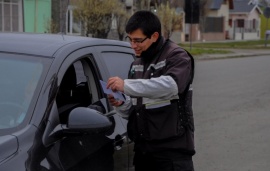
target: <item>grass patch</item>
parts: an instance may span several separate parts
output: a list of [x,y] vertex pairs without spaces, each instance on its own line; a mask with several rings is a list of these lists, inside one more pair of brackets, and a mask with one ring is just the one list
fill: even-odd
[[182,47],[185,49],[193,55],[197,55],[208,54],[225,54],[232,53],[231,51],[227,50],[212,49],[200,48],[192,48],[191,50],[188,48]]
[[[196,43],[192,43],[192,47],[197,48],[220,48],[243,49],[269,49],[269,47],[265,47],[265,40],[252,40],[248,41],[240,41],[222,42],[218,42],[210,43],[212,42]],[[190,45],[190,43],[183,43],[179,44],[181,47],[186,48],[187,48],[187,50]],[[270,40],[269,39],[267,43],[270,44]]]

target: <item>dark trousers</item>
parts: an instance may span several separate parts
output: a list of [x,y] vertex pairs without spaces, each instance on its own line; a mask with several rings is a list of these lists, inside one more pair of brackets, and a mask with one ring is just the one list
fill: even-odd
[[134,160],[135,170],[136,171],[194,171],[193,163],[192,158],[191,156],[184,155],[179,152],[173,151],[161,151],[163,152],[145,153],[139,152],[135,152]]

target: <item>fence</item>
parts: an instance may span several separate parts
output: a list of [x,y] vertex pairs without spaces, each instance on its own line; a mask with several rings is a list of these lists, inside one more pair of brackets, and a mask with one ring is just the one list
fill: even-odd
[[257,32],[258,30],[259,24],[258,20],[252,19],[254,20],[250,20],[238,19],[239,20],[235,20],[234,23],[234,29],[236,33],[240,33],[244,32],[248,33]]
[[255,40],[260,39],[260,24],[259,20],[254,19],[252,20],[237,19],[232,22],[230,19],[229,23],[231,27],[229,30],[230,39],[237,40]]

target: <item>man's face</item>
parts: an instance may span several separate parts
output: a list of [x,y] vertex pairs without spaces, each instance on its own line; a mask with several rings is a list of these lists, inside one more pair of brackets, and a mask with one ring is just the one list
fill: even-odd
[[151,45],[152,43],[156,42],[158,37],[158,33],[156,32],[152,35],[150,36],[152,37],[146,37],[148,36],[144,35],[141,29],[138,29],[128,34],[127,38],[130,42],[131,43],[131,47],[134,49],[136,56],[140,56],[142,52],[147,50]]

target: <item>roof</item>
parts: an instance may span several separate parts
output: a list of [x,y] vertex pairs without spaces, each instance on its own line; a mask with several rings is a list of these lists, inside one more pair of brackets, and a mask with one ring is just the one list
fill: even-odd
[[[213,10],[219,10],[221,8],[221,4],[222,5],[224,0],[212,0],[210,4],[210,9]],[[233,0],[228,0],[229,5],[229,9],[233,9]]]
[[85,37],[77,36],[72,36],[57,34],[48,34],[26,33],[4,33],[0,32],[0,52],[21,53],[35,55],[48,56],[52,56],[61,48],[68,45],[73,44],[80,44],[84,46],[104,45],[106,44],[115,45],[128,46],[129,43],[122,41],[113,40],[105,39],[101,39]]
[[250,1],[244,0],[234,0],[234,9],[232,9],[231,8],[230,13],[249,13],[255,8],[257,8],[261,14],[261,10],[260,10],[257,5],[250,3],[248,2]]
[[215,10],[221,9],[220,8],[222,4],[223,0],[212,0],[211,4],[210,5],[210,9]]

